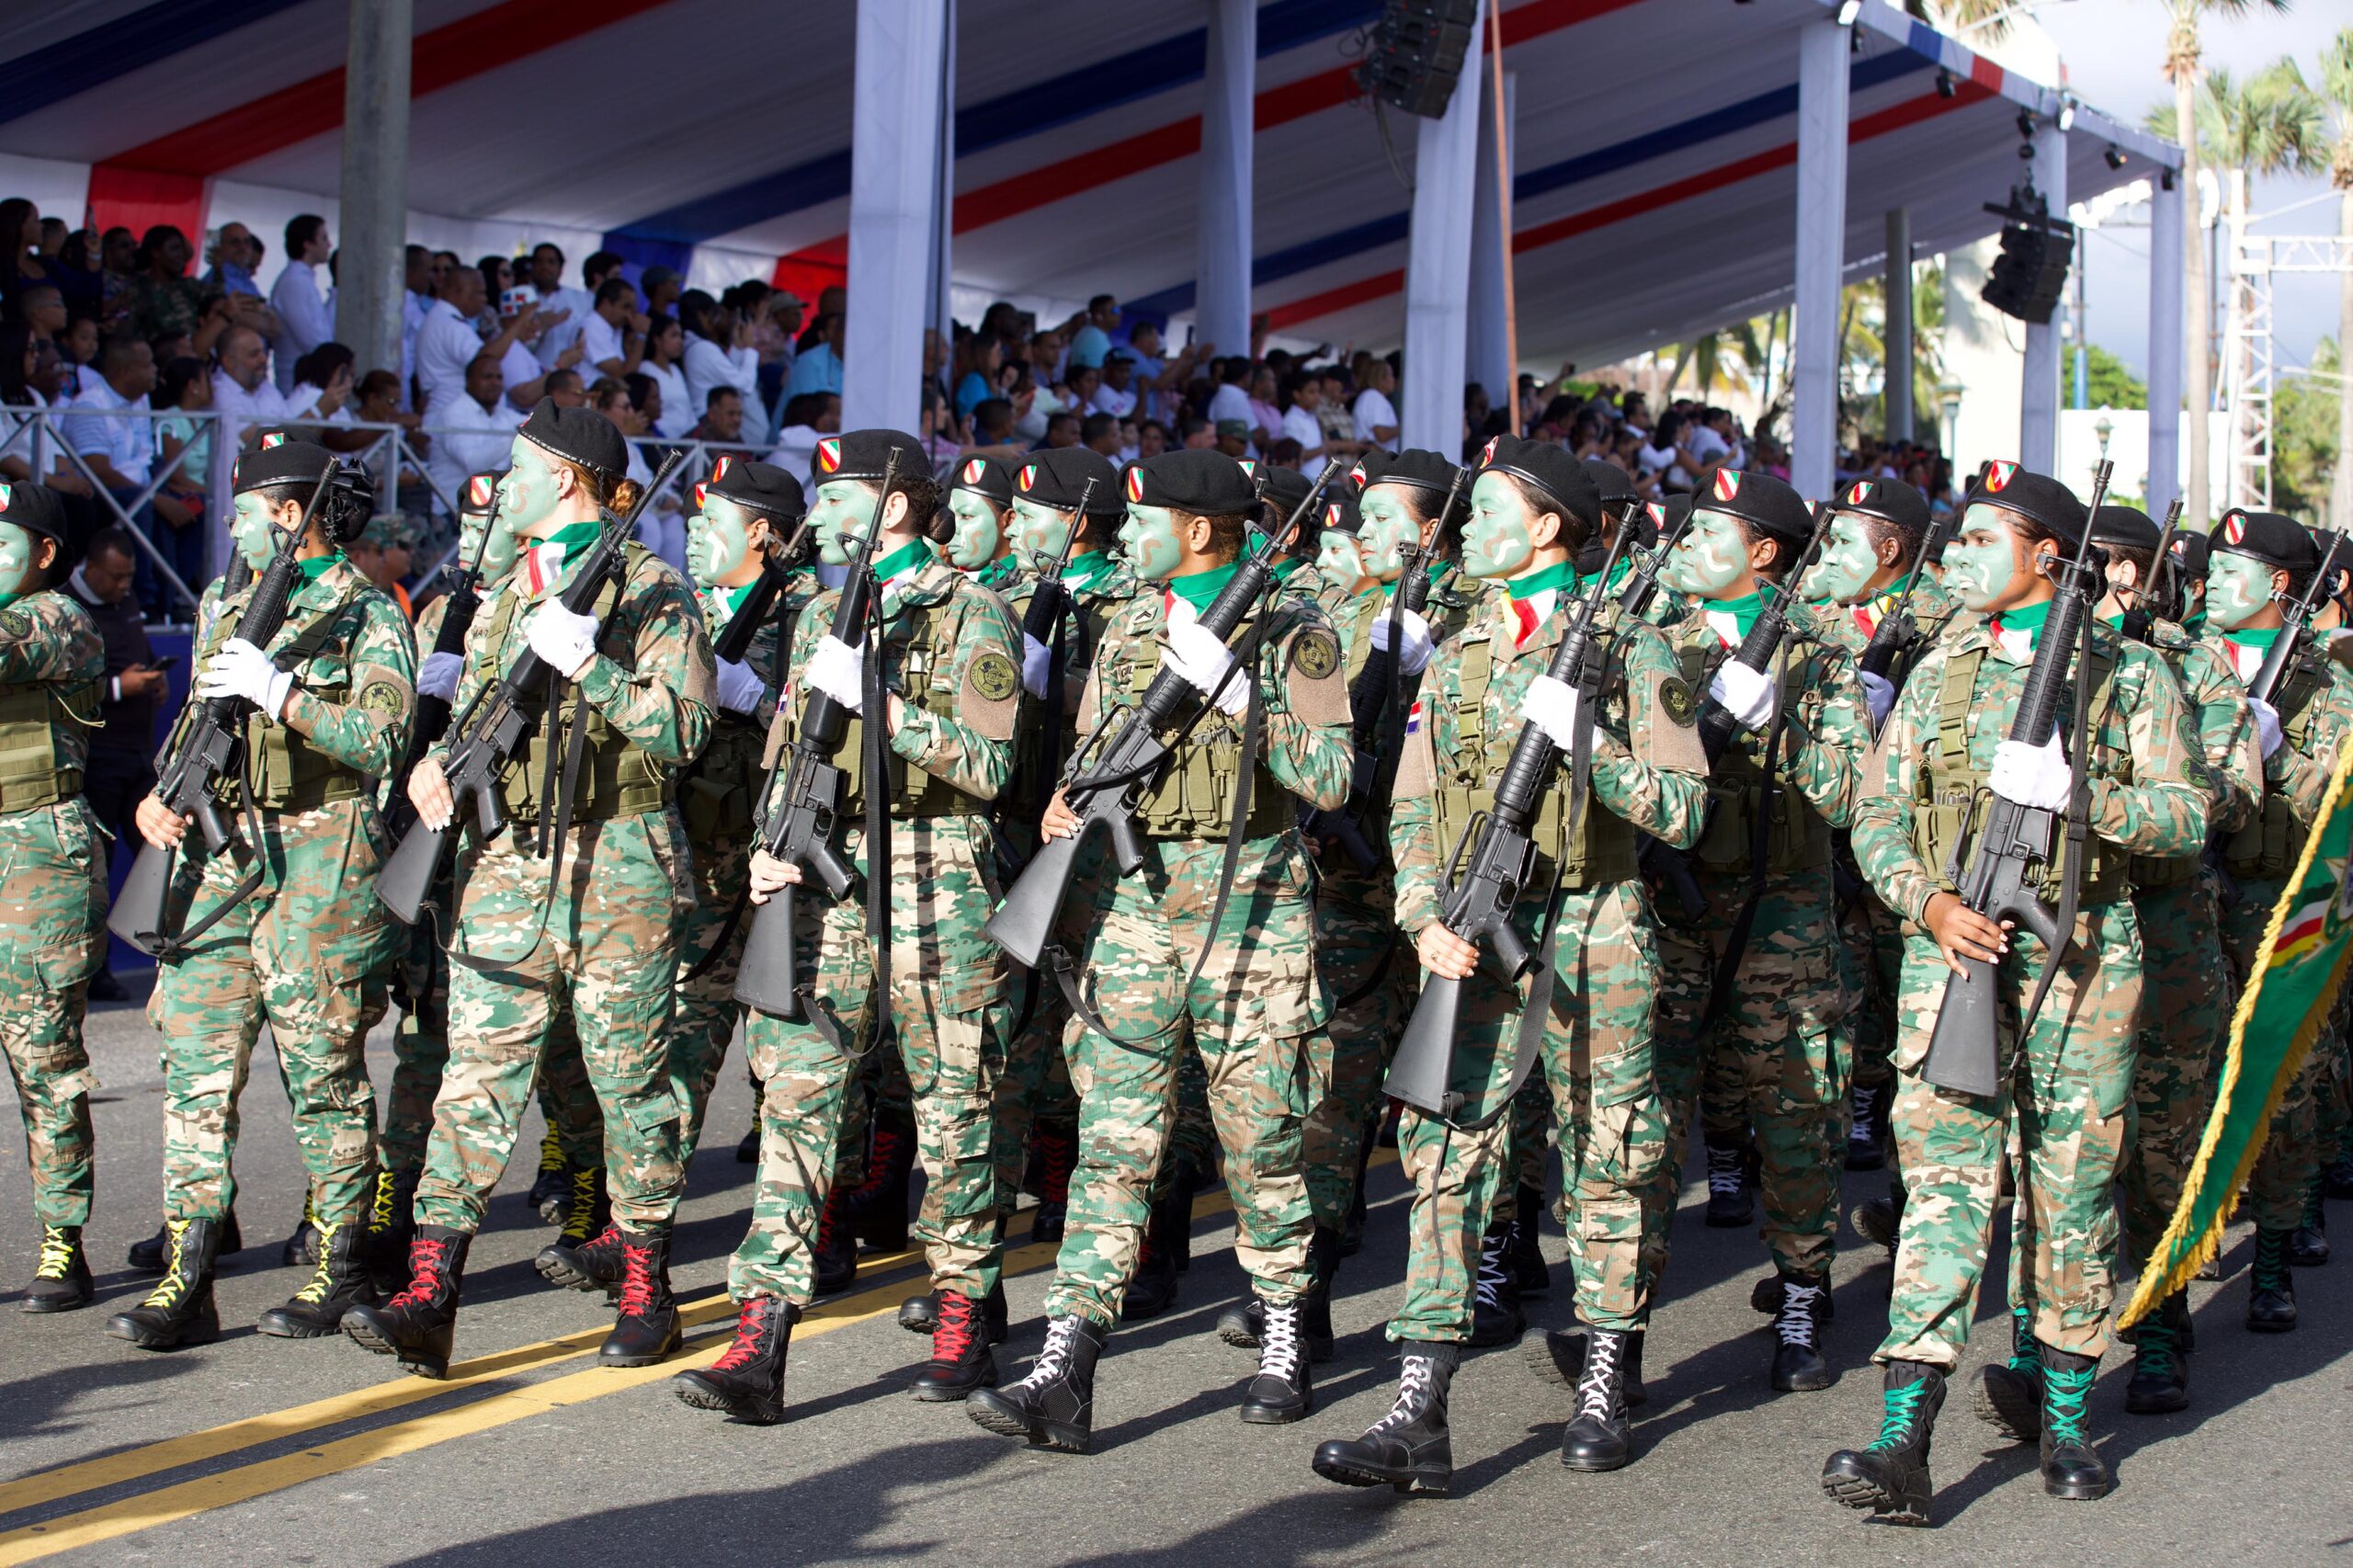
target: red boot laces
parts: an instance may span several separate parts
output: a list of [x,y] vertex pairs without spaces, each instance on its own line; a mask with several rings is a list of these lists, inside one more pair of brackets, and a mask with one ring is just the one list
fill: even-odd
[[740,1369],[764,1353],[767,1335],[764,1300],[756,1298],[742,1303],[733,1341],[728,1348],[713,1365],[713,1371],[731,1371]]
[[1057,1133],[1040,1133],[1038,1140],[1041,1154],[1040,1201],[1049,1204],[1063,1204],[1067,1202],[1069,1182],[1074,1167],[1076,1152],[1074,1140]]
[[955,1363],[964,1358],[974,1340],[975,1305],[968,1296],[953,1291],[942,1291],[939,1296],[933,1341],[932,1360],[937,1363]]
[[623,1281],[619,1301],[620,1316],[648,1316],[654,1309],[655,1279],[650,1247],[622,1242]]
[[420,1237],[412,1240],[410,1263],[412,1273],[411,1282],[387,1306],[395,1309],[426,1303],[442,1287],[447,1260],[447,1243],[441,1239]]

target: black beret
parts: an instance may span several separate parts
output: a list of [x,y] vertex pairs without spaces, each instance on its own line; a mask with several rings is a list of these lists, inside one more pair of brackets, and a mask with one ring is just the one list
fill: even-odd
[[9,523],[31,534],[48,537],[64,547],[72,536],[62,494],[45,485],[27,483],[0,483],[0,522]]
[[1479,472],[1503,472],[1531,485],[1566,516],[1579,519],[1588,530],[1599,525],[1602,505],[1598,490],[1581,460],[1555,443],[1501,435],[1491,439],[1483,451]]
[[322,446],[273,433],[264,436],[260,447],[237,456],[233,471],[233,490],[236,494],[276,485],[297,484],[315,485],[324,473],[335,465],[335,456]]
[[949,487],[950,491],[962,490],[980,495],[994,506],[1001,508],[1010,504],[1014,486],[1013,473],[1004,465],[993,458],[976,455],[961,460],[956,467]]
[[607,416],[588,406],[563,408],[543,396],[521,427],[518,433],[544,450],[592,471],[617,476],[627,473],[628,448],[620,431]]
[[2208,537],[2204,534],[2188,530],[2177,530],[2170,548],[2175,559],[2186,574],[2193,578],[2202,580],[2209,565],[2211,550]]
[[2103,505],[2091,517],[2091,538],[2096,544],[2118,546],[2131,551],[2154,552],[2163,533],[2146,514],[2136,508],[2120,505]]
[[500,475],[494,472],[472,474],[467,481],[460,496],[460,514],[471,516],[486,516],[494,509]]
[[1991,461],[1964,499],[1964,512],[1969,505],[1984,504],[2018,513],[2053,535],[2071,543],[2081,542],[2087,521],[2087,510],[2071,489],[2054,478],[2025,470],[2015,461]]
[[2245,556],[2268,565],[2297,573],[2313,571],[2319,564],[2319,553],[2312,537],[2293,518],[2279,514],[2234,508],[2223,514],[2209,541],[2211,548]]
[[797,522],[807,511],[802,484],[789,472],[767,462],[741,459],[731,454],[720,458],[710,478],[700,489],[707,494],[714,494],[777,519]]
[[1836,510],[1863,514],[1893,524],[1910,534],[1924,534],[1930,524],[1930,508],[1925,496],[1911,484],[1871,478],[1856,479],[1838,494]]
[[2331,573],[2340,573],[2353,568],[2353,542],[2336,531],[2322,526],[2304,525],[2313,542],[2318,561],[2332,561]]
[[1459,466],[1438,453],[1424,449],[1406,449],[1393,454],[1379,449],[1364,454],[1348,473],[1360,493],[1374,484],[1390,483],[1408,485],[1436,493],[1443,498],[1454,486]]
[[1626,506],[1640,499],[1633,480],[1617,464],[1597,457],[1588,457],[1582,460],[1588,473],[1594,481],[1605,508]]
[[909,479],[931,474],[931,462],[916,437],[895,430],[876,427],[820,438],[813,454],[812,477],[819,485],[836,479],[880,483],[895,453],[898,475]]
[[1721,468],[1714,472],[1709,489],[1694,494],[1694,506],[1734,517],[1749,527],[1775,539],[1803,546],[1813,534],[1813,514],[1802,497],[1788,483],[1763,472]]
[[1168,451],[1129,466],[1123,487],[1127,500],[1134,504],[1172,508],[1201,517],[1250,516],[1258,500],[1256,485],[1239,462],[1211,449],[1189,449]]
[[1313,483],[1299,470],[1265,464],[1256,465],[1246,462],[1242,466],[1253,471],[1254,478],[1259,483],[1261,500],[1273,509],[1279,519],[1287,520],[1313,490]]
[[1311,534],[1318,530],[1358,534],[1361,528],[1361,516],[1354,500],[1346,495],[1339,487],[1328,487],[1322,500],[1320,517],[1308,520],[1302,528],[1302,534]]
[[1014,489],[1023,497],[1051,509],[1066,513],[1076,512],[1084,498],[1086,516],[1117,517],[1123,509],[1118,470],[1108,458],[1087,447],[1075,446],[1034,452],[1013,477]]

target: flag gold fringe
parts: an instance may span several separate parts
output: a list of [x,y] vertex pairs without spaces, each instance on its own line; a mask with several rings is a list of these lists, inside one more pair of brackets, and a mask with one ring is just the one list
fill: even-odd
[[[2202,1192],[2243,1066],[2243,1042],[2285,919],[2300,903],[2326,824],[2342,801],[2353,775],[2353,737],[2342,745],[2325,796],[2297,864],[2268,922],[2232,1021],[2228,1052],[2214,1103],[2195,1162],[2184,1184],[2184,1197],[2151,1255],[2152,1260],[2167,1256],[2185,1237],[2197,1197]],[[2226,1184],[2233,1199],[2217,1208],[2203,1234],[2161,1278],[2145,1267],[2131,1301],[2120,1316],[2119,1328],[2129,1328],[2143,1320],[2158,1303],[2187,1285],[2201,1267],[2219,1253],[2235,1199],[2266,1144],[2272,1117],[2327,1019],[2353,954],[2353,941],[2342,945],[2320,995],[2300,1025],[2268,1095],[2261,1119]]]

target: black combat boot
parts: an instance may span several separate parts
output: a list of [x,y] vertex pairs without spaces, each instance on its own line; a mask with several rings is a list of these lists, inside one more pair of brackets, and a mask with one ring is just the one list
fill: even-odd
[[[1587,1335],[1582,1331],[1548,1330],[1540,1339],[1528,1342],[1524,1358],[1529,1369],[1542,1381],[1558,1387],[1574,1388],[1582,1377]],[[1631,1410],[1647,1403],[1647,1392],[1643,1374],[1643,1359],[1646,1333],[1637,1329],[1626,1335],[1621,1386],[1625,1403]]]
[[1255,1349],[1258,1347],[1263,1326],[1264,1305],[1254,1294],[1222,1310],[1215,1320],[1214,1330],[1223,1342],[1237,1348]]
[[364,1260],[380,1298],[395,1293],[407,1280],[406,1258],[416,1230],[414,1214],[415,1194],[422,1171],[411,1169],[396,1171],[380,1170],[370,1188],[369,1204],[362,1246]]
[[51,1313],[80,1309],[94,1300],[94,1280],[82,1244],[82,1232],[79,1226],[43,1225],[39,1260],[33,1276],[28,1285],[21,1310],[32,1313]]
[[1473,1290],[1473,1328],[1468,1343],[1471,1348],[1486,1348],[1517,1343],[1525,1327],[1513,1251],[1518,1221],[1491,1221],[1483,1236]]
[[[1121,1313],[1121,1322],[1144,1322],[1168,1310],[1176,1301],[1179,1274],[1188,1263],[1192,1204],[1190,1171],[1180,1166],[1174,1172],[1165,1192],[1153,1206],[1142,1236],[1137,1270],[1128,1288]],[[1230,1325],[1222,1318],[1217,1328],[1229,1343],[1243,1344],[1226,1332]],[[1255,1336],[1245,1343],[1256,1346]]]
[[565,1159],[555,1127],[551,1123],[543,1133],[537,1172],[526,1199],[545,1224],[561,1223],[565,1212],[566,1199],[574,1173]]
[[1825,1464],[1820,1483],[1833,1501],[1893,1524],[1922,1526],[1929,1525],[1932,1487],[1929,1464],[1933,1425],[1947,1392],[1943,1371],[1922,1362],[1897,1360],[1886,1364],[1882,1424],[1879,1437],[1863,1450],[1839,1450]]
[[966,1401],[968,1412],[979,1426],[1004,1436],[1027,1438],[1031,1446],[1083,1454],[1091,1449],[1092,1392],[1096,1366],[1107,1340],[1107,1330],[1086,1318],[1068,1316],[1048,1319],[1045,1343],[1029,1375],[1009,1387],[975,1389]]
[[2040,1453],[2040,1472],[2047,1494],[2063,1499],[2092,1500],[2106,1496],[2113,1484],[2109,1470],[2097,1454],[2086,1427],[2087,1398],[2097,1374],[2098,1358],[2075,1355],[2046,1346],[2040,1346],[2043,1369]]
[[[158,1275],[165,1271],[170,1245],[170,1224],[166,1220],[153,1236],[131,1244],[127,1253],[127,1267],[134,1272]],[[242,1236],[233,1205],[222,1225],[222,1237],[215,1262],[243,1250]]]
[[1543,1191],[1538,1187],[1520,1187],[1517,1192],[1512,1255],[1518,1290],[1522,1298],[1548,1294],[1550,1287],[1549,1267],[1540,1247],[1540,1221],[1546,1209]]
[[852,1198],[856,1240],[877,1252],[890,1253],[904,1250],[909,1243],[908,1199],[911,1173],[917,1154],[917,1130],[911,1110],[877,1108],[864,1181]]
[[1279,1305],[1262,1303],[1258,1371],[1247,1386],[1239,1415],[1245,1423],[1267,1425],[1288,1424],[1306,1418],[1313,1407],[1310,1358],[1304,1338],[1304,1300],[1299,1299]]
[[657,1363],[678,1346],[682,1336],[679,1313],[668,1277],[668,1233],[620,1232],[617,1234],[621,1269],[616,1325],[598,1348],[598,1364],[609,1367],[640,1367]]
[[1340,1257],[1354,1256],[1361,1248],[1367,1215],[1366,1180],[1372,1153],[1376,1145],[1380,1119],[1376,1119],[1365,1128],[1360,1138],[1358,1168],[1349,1203],[1340,1228]]
[[610,1222],[587,1241],[575,1243],[563,1237],[540,1251],[533,1265],[547,1280],[561,1287],[584,1291],[603,1290],[608,1298],[618,1294],[623,1276],[622,1233],[618,1225]]
[[1850,1095],[1850,1125],[1845,1154],[1845,1168],[1851,1171],[1874,1171],[1885,1166],[1884,1123],[1885,1102],[1890,1091],[1885,1086],[1853,1085]]
[[2245,1316],[2245,1327],[2258,1333],[2285,1333],[2297,1327],[2298,1314],[2289,1258],[2291,1231],[2256,1229],[2254,1254],[2250,1272],[2250,1292]]
[[680,1372],[670,1381],[679,1400],[697,1408],[719,1411],[749,1425],[773,1425],[782,1417],[782,1396],[790,1333],[800,1310],[774,1296],[756,1296],[741,1303],[737,1325],[728,1349],[709,1368]]
[[345,1312],[356,1305],[372,1305],[382,1300],[371,1278],[365,1218],[357,1216],[322,1227],[323,1245],[311,1279],[287,1302],[261,1312],[256,1325],[260,1333],[280,1337],[313,1338],[330,1336],[338,1331]]
[[281,1265],[287,1267],[304,1267],[313,1265],[319,1260],[323,1251],[321,1228],[317,1225],[313,1198],[306,1196],[305,1205],[301,1218],[293,1233],[281,1248]]
[[1331,1317],[1332,1290],[1341,1256],[1341,1233],[1330,1226],[1317,1226],[1311,1238],[1307,1258],[1312,1282],[1303,1304],[1302,1333],[1312,1362],[1327,1363],[1336,1353],[1336,1338]]
[[354,1342],[376,1354],[395,1356],[404,1370],[434,1380],[447,1377],[466,1259],[472,1235],[442,1226],[419,1226],[410,1252],[410,1281],[383,1306],[357,1305],[345,1313],[341,1327]]
[[1711,1142],[1705,1146],[1710,1194],[1705,1213],[1705,1225],[1713,1228],[1735,1228],[1749,1225],[1755,1216],[1749,1151],[1741,1143],[1722,1144]]
[[938,1292],[927,1291],[904,1299],[896,1315],[898,1325],[910,1332],[928,1336],[935,1332],[938,1322],[939,1298]]
[[1631,1458],[1624,1385],[1625,1356],[1631,1335],[1628,1332],[1596,1328],[1587,1330],[1586,1357],[1575,1391],[1575,1410],[1563,1433],[1561,1458],[1564,1468],[1592,1472],[1613,1471],[1624,1467]]
[[998,1375],[983,1307],[961,1292],[947,1290],[937,1293],[938,1305],[930,1360],[917,1373],[912,1390],[915,1399],[925,1402],[953,1402],[967,1398],[977,1388],[995,1386]]
[[752,1113],[750,1125],[735,1148],[735,1162],[742,1165],[756,1165],[759,1157],[762,1124],[761,1108],[764,1095],[763,1085],[756,1076],[746,1074],[752,1092]]
[[1447,1403],[1451,1378],[1460,1362],[1460,1347],[1449,1343],[1405,1342],[1397,1397],[1390,1411],[1357,1439],[1326,1441],[1317,1448],[1312,1464],[1317,1474],[1339,1483],[1358,1486],[1390,1485],[1401,1493],[1445,1494],[1450,1487],[1451,1460]]
[[2330,1258],[2330,1248],[2325,1233],[2322,1180],[2316,1175],[2308,1189],[2302,1222],[2290,1232],[2288,1245],[2289,1261],[2293,1267],[2309,1268],[2325,1266]]
[[2323,1179],[2325,1196],[2329,1199],[2340,1200],[2353,1199],[2353,1153],[2343,1153],[2331,1162],[2325,1170]]
[[2025,1307],[2012,1307],[2012,1349],[2006,1363],[1984,1367],[1977,1391],[1977,1414],[2012,1442],[2034,1442],[2040,1434],[2045,1395],[2042,1348],[2033,1335],[2031,1314]]
[[585,1246],[608,1228],[611,1221],[607,1174],[602,1165],[593,1167],[575,1168],[568,1171],[562,1194],[563,1203],[559,1225],[560,1233],[551,1248],[578,1249]]
[[855,1283],[858,1266],[858,1243],[851,1223],[850,1195],[838,1185],[831,1189],[820,1212],[818,1229],[813,1249],[813,1293],[818,1296],[830,1296],[848,1290]]
[[1773,1324],[1778,1340],[1771,1364],[1771,1386],[1778,1392],[1819,1392],[1832,1385],[1832,1371],[1818,1345],[1829,1297],[1827,1275],[1810,1280],[1786,1275],[1780,1277],[1780,1305]]
[[1892,1263],[1900,1240],[1903,1206],[1898,1193],[1888,1198],[1865,1199],[1849,1211],[1848,1223],[1859,1237],[1886,1251]]
[[2137,1325],[2133,1371],[2126,1392],[2126,1411],[2136,1414],[2162,1414],[2180,1411],[2188,1406],[2188,1326],[2189,1316],[2185,1292],[2177,1290]]
[[139,1306],[113,1315],[105,1332],[147,1350],[164,1349],[218,1337],[219,1319],[213,1295],[213,1271],[222,1225],[210,1219],[167,1221],[168,1244],[165,1276]]
[[1040,1125],[1033,1129],[1033,1142],[1039,1157],[1039,1202],[1032,1215],[1029,1237],[1031,1243],[1059,1245],[1065,1236],[1069,1184],[1076,1164],[1077,1143],[1074,1130]]

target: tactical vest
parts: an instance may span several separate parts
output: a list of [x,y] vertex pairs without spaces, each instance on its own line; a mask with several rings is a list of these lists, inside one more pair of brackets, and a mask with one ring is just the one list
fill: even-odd
[[[1992,799],[1985,776],[1970,760],[1968,725],[1975,707],[1975,683],[1987,650],[1979,647],[1949,658],[1938,697],[1938,740],[1915,773],[1912,838],[1915,854],[1942,890],[1956,892],[1966,863],[1958,853],[1983,830]],[[2115,902],[2129,893],[2128,853],[2095,834],[2086,834],[2084,863],[2078,880],[2079,908]],[[2094,649],[2089,668],[2093,691],[2091,733],[2114,699],[2115,656]],[[2063,862],[2069,852],[2063,823],[2036,887],[2040,896],[2054,905],[2060,896]],[[2060,722],[2072,734],[2072,722],[2063,706]],[[2118,781],[2130,784],[2129,764]]]
[[[1711,873],[1746,876],[1754,870],[1756,824],[1765,806],[1765,772],[1760,758],[1750,756],[1747,742],[1738,739],[1721,755],[1708,782],[1709,801],[1702,835],[1691,853],[1698,867]],[[1832,827],[1800,790],[1785,778],[1779,779],[1773,793],[1766,866],[1768,875],[1784,875],[1826,868],[1831,862],[1834,836]],[[1713,651],[1700,642],[1678,648],[1683,678],[1691,691],[1706,691],[1715,660]],[[1787,750],[1786,736],[1776,742],[1778,750]]]
[[[1139,807],[1137,821],[1146,837],[1185,841],[1223,837],[1228,833],[1244,763],[1240,722],[1212,709],[1196,724]],[[1296,824],[1297,802],[1273,776],[1262,753],[1251,760],[1253,770],[1245,836],[1253,839],[1273,837]],[[1110,672],[1104,696],[1131,708],[1139,705],[1160,668],[1154,642],[1138,638],[1120,654],[1120,667]],[[1237,643],[1251,624],[1245,619],[1228,640]]]
[[[78,795],[84,787],[82,768],[65,763],[56,745],[58,726],[69,723],[86,729],[97,729],[97,683],[79,682],[68,687],[44,680],[0,687],[0,816],[46,807]],[[77,698],[90,715],[86,717],[74,706]]]
[[[887,637],[888,645],[900,650],[899,672],[902,700],[935,719],[956,722],[955,638],[941,636],[961,621],[951,611],[952,600],[937,605],[911,607],[897,618],[911,627],[907,638]],[[988,804],[911,763],[886,744],[884,753],[889,783],[889,815],[900,820],[984,814]],[[828,761],[847,776],[842,811],[854,819],[864,812],[864,719],[853,713]]]
[[[2289,876],[2301,858],[2308,830],[2298,822],[2291,803],[2280,791],[2268,789],[2253,819],[2231,835],[2222,851],[2224,867],[2234,880],[2279,880]],[[2301,753],[2307,753],[2323,683],[2310,653],[2299,658],[2277,693],[2284,743]]]
[[[1484,699],[1494,677],[1493,642],[1482,639],[1462,643],[1460,691],[1456,699],[1459,746],[1451,755],[1436,757],[1438,775],[1432,795],[1434,821],[1441,853],[1449,855],[1475,817],[1494,810],[1495,785],[1506,769],[1522,730],[1515,724],[1490,734],[1485,723]],[[1542,790],[1538,812],[1526,830],[1536,850],[1558,865],[1565,891],[1579,891],[1632,879],[1637,873],[1637,838],[1633,827],[1589,796],[1574,840],[1568,832],[1569,789],[1557,778]],[[1617,677],[1614,668],[1605,675],[1605,687]]]
[[[654,813],[665,808],[671,798],[671,771],[642,747],[609,724],[592,702],[586,705],[571,820],[578,824]],[[576,684],[567,682],[551,727],[544,690],[517,704],[529,739],[508,760],[499,782],[503,808],[511,824],[536,824],[542,815],[541,788],[549,781],[550,755],[568,740],[585,699]],[[529,608],[522,594],[510,589],[498,595],[484,629],[478,629],[494,658],[503,655],[517,617]],[[621,585],[639,569],[647,553],[641,545],[631,544],[618,581],[608,581],[590,611],[606,630],[620,597]],[[597,651],[633,670],[633,650],[609,648],[600,630]],[[554,783],[561,790],[563,761],[559,756]]]
[[[373,781],[283,723],[266,719],[257,709],[249,709],[244,717],[245,774],[256,808],[282,813],[299,813],[373,792]],[[331,607],[313,617],[283,649],[272,656],[272,663],[282,670],[303,671],[320,657],[362,589],[355,585]],[[327,703],[343,707],[351,699],[351,661],[347,657],[333,680],[301,680],[301,689]],[[235,620],[224,608],[212,620],[198,667],[201,669],[235,632]],[[238,802],[238,779],[226,774],[215,786],[216,798],[229,806]]]

